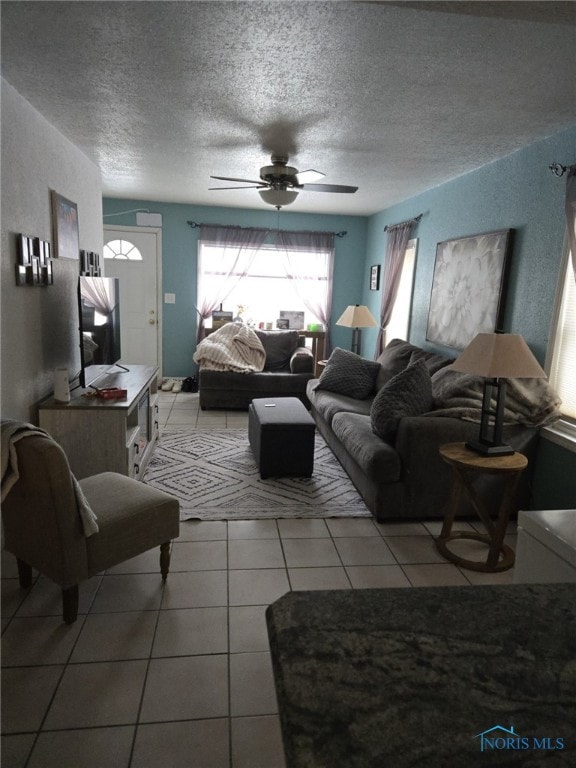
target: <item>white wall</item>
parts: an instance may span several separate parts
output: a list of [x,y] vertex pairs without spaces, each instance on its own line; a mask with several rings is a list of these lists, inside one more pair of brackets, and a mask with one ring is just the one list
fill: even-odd
[[98,167],[30,105],[9,83],[2,79],[1,156],[1,405],[2,417],[37,422],[36,404],[52,392],[54,367],[68,367],[70,378],[79,371],[80,363],[77,323],[76,292],[79,261],[53,259],[54,286],[15,286],[15,267],[17,260],[16,235],[22,233],[52,242],[50,190],[55,190],[78,205],[80,249],[102,253],[102,200],[101,175]]

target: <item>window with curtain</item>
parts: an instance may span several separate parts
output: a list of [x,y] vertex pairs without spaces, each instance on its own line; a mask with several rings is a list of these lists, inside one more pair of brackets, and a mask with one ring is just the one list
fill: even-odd
[[421,217],[416,218],[394,225],[385,227],[387,234],[387,245],[383,273],[380,315],[380,325],[374,355],[376,361],[388,342],[393,337],[388,335],[388,327],[395,304],[401,277],[407,247],[413,227]]
[[576,452],[576,164],[562,170],[567,173],[566,180],[565,208],[566,224],[566,238],[556,297],[546,364],[550,383],[558,393],[562,401],[561,407],[562,419],[546,431],[550,438],[572,451]]
[[410,327],[410,319],[412,304],[414,277],[416,258],[417,242],[417,238],[413,238],[408,242],[405,254],[396,298],[390,319],[386,331],[386,336],[388,341],[395,339],[408,340]]
[[218,297],[223,310],[232,312],[234,317],[239,317],[245,322],[257,326],[261,323],[271,324],[274,329],[282,311],[304,313],[304,327],[311,323],[321,323],[326,329],[331,311],[333,244],[330,239],[319,243],[315,237],[319,233],[278,233],[275,244],[260,243],[242,263],[238,262],[236,250],[213,240],[200,240],[198,263],[198,307],[208,306],[206,296]]
[[[270,246],[261,248],[255,256],[245,275],[235,275],[241,279],[236,281],[222,303],[224,310],[232,312],[235,318],[239,315],[244,322],[256,325],[260,322],[272,322],[275,328],[280,309],[305,312],[305,322],[320,322],[318,318],[312,316],[297,293],[293,282],[287,279],[282,251]],[[226,268],[222,271],[222,257],[219,247],[214,245],[202,246],[201,255],[201,265],[202,283],[208,292],[217,294],[219,284],[223,282],[224,273],[234,275],[234,271]]]
[[568,242],[565,250],[558,288],[547,367],[550,382],[562,399],[561,412],[572,428],[576,439],[576,280]]

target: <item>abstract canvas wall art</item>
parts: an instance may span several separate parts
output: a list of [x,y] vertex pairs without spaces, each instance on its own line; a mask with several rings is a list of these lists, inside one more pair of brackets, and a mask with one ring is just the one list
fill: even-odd
[[493,332],[500,328],[503,319],[505,292],[512,230],[509,229],[439,242],[437,246],[426,337],[428,341],[460,350],[464,349],[477,334],[483,332]]

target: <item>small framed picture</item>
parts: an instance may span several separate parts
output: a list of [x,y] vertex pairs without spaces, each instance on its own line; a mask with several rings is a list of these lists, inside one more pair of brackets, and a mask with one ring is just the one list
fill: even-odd
[[304,312],[300,311],[291,311],[279,310],[279,319],[287,319],[289,324],[287,328],[292,329],[300,330],[304,329],[304,322],[305,316]]
[[289,328],[289,322],[288,318],[278,318],[276,321],[276,328],[279,329],[288,330]]
[[379,290],[380,274],[380,265],[373,265],[370,269],[370,290],[374,291]]

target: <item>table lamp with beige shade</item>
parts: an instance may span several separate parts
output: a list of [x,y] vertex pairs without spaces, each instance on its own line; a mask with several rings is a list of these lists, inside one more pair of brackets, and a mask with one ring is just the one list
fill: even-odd
[[361,328],[368,327],[376,327],[378,324],[368,308],[365,305],[349,305],[338,320],[336,321],[336,325],[353,328],[352,343],[351,351],[356,354],[361,355]]
[[483,390],[479,439],[466,443],[467,447],[482,455],[491,456],[511,455],[515,450],[502,442],[503,421],[506,395],[506,380],[513,378],[545,378],[546,374],[537,361],[521,335],[508,333],[479,333],[452,365],[451,369],[458,372],[477,375],[485,378]]

